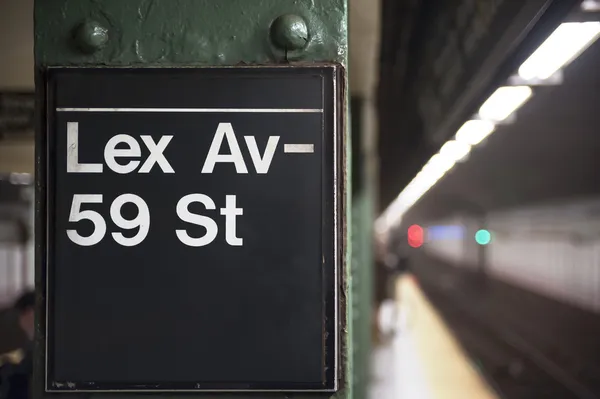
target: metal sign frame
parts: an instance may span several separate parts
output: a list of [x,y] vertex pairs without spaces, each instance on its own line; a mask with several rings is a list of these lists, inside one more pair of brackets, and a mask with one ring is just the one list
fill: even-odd
[[[58,108],[54,98],[56,88],[53,79],[56,73],[72,70],[99,73],[133,69],[122,67],[49,67],[39,73],[44,85],[38,85],[38,123],[36,134],[36,257],[37,286],[40,297],[38,303],[38,320],[36,341],[37,361],[43,364],[45,393],[76,392],[308,392],[337,392],[340,378],[340,331],[346,323],[345,311],[339,293],[344,284],[345,200],[346,196],[344,167],[346,162],[344,114],[345,116],[345,77],[343,68],[339,64],[311,65],[169,68],[142,67],[140,71],[158,70],[176,73],[192,69],[198,73],[214,74],[223,77],[232,72],[248,71],[258,75],[306,73],[321,73],[324,79],[323,92],[324,99],[322,140],[329,143],[324,147],[333,150],[333,162],[328,161],[325,151],[322,160],[322,193],[332,193],[331,198],[324,199],[321,206],[322,216],[321,227],[323,234],[322,254],[325,267],[329,258],[332,268],[323,267],[323,364],[322,368],[323,380],[321,384],[301,384],[238,382],[216,383],[197,381],[178,383],[143,381],[136,383],[113,383],[86,381],[56,381],[53,376],[51,339],[55,328],[52,316],[55,292],[53,287],[54,269],[53,251],[54,247],[53,228],[55,224],[55,194],[56,158],[63,152],[56,149],[54,119]],[[331,184],[327,190],[325,184]]]

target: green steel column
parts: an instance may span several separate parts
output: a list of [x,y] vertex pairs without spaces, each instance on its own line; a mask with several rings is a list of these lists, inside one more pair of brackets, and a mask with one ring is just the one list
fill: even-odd
[[369,361],[371,337],[371,277],[370,250],[372,218],[369,211],[370,206],[364,152],[362,136],[366,133],[364,126],[364,99],[357,97],[352,97],[350,105],[352,148],[352,216],[351,222],[352,228],[352,302],[351,306],[352,320],[354,372],[353,389],[356,398],[366,398],[366,391],[369,373]]
[[[49,66],[164,66],[225,65],[252,64],[335,62],[347,66],[347,0],[195,0],[35,0],[35,60],[37,85],[42,84],[40,71]],[[332,397],[365,399],[353,394],[353,323],[343,321],[341,343],[343,373],[340,392]],[[351,274],[350,270],[351,246],[348,241],[340,301],[348,319],[354,292],[350,288]],[[191,396],[206,398],[214,397],[223,398],[257,397],[264,398],[312,398],[316,395],[286,394],[198,395]],[[36,396],[42,396],[43,381],[36,380]],[[349,190],[351,174],[349,168],[346,174],[346,190]],[[350,195],[347,195],[346,210],[349,218],[351,208]],[[41,364],[36,364],[36,378],[40,377]],[[137,395],[119,395],[125,398],[132,398]],[[91,394],[95,398],[109,395]],[[349,225],[345,237],[350,237]],[[144,395],[165,397],[169,395]],[[347,151],[351,147],[347,139]]]
[[370,101],[355,96],[351,101],[352,168],[352,216],[351,220],[352,238],[352,310],[353,354],[354,373],[353,390],[356,398],[366,398],[370,372],[369,368],[371,348],[371,327],[373,288],[373,223],[374,216],[375,194],[373,162],[372,141],[374,133],[374,127],[369,112]]

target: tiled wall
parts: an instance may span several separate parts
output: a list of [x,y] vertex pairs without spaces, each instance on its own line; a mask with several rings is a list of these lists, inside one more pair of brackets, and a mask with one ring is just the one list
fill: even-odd
[[[19,242],[16,238],[19,234],[17,230],[14,221],[0,221],[0,309],[10,306],[17,296],[26,290],[35,287],[34,255],[33,238],[30,234],[30,241],[24,244]],[[30,209],[30,230],[33,226],[33,209]]]
[[28,249],[15,244],[10,245],[0,245],[0,308],[6,307],[22,292],[26,289],[33,287],[34,281],[33,263],[29,259]]
[[[563,207],[549,208],[533,211],[506,212],[489,215],[486,220],[486,228],[492,232],[492,241],[485,249],[486,267],[490,275],[542,294],[558,299],[576,306],[600,313],[600,234],[596,233],[599,217],[590,216],[583,212],[574,212]],[[426,251],[455,265],[463,267],[473,267],[475,260],[467,249],[474,239],[470,232],[462,237],[430,240],[423,246]],[[473,221],[465,219],[455,219],[444,223],[464,226],[466,231],[473,230],[466,227]]]

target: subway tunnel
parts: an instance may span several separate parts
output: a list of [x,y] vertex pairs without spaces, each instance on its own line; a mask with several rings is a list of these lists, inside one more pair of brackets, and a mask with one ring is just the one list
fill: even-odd
[[[397,76],[398,59],[386,60],[399,45],[384,37],[382,49],[389,43],[389,53],[383,53],[380,79],[380,198],[383,211],[375,227],[392,254],[408,259],[410,272],[423,292],[498,397],[594,398],[600,395],[598,381],[600,317],[599,209],[600,193],[596,174],[600,149],[597,114],[600,49],[598,41],[597,2],[553,2],[527,3],[489,2],[487,25],[475,41],[488,48],[482,54],[469,39],[466,9],[449,8],[457,12],[456,20],[421,8],[414,1],[416,24],[436,38],[436,28],[444,32],[441,42],[431,43],[417,33],[402,43],[422,50],[423,58],[403,59],[404,77],[391,87],[385,83]],[[574,49],[576,30],[591,29],[581,48]],[[475,46],[471,58],[464,48]],[[403,113],[401,103],[412,108]]]

